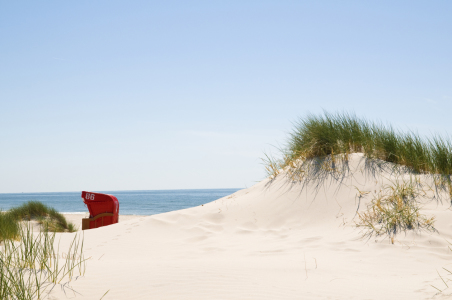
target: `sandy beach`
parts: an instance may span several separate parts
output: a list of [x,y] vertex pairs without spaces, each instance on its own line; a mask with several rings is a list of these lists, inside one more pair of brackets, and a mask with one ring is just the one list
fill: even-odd
[[[63,214],[68,222],[70,222],[74,224],[78,230],[79,231],[81,231],[82,225],[82,219],[85,218],[89,218],[89,214],[88,212],[84,214],[69,214],[65,213]],[[142,217],[144,216],[134,215],[120,215],[118,224],[119,223],[131,220],[137,218]]]
[[0,300],[385,300],[452,299],[452,39],[452,1],[108,1],[0,1],[0,122],[1,126],[0,219]]
[[[108,291],[104,299],[405,299],[440,299],[450,293],[438,274],[447,279],[446,269],[452,270],[452,252],[449,248],[452,237],[452,226],[450,222],[450,197],[446,195],[422,202],[421,213],[436,216],[435,231],[411,230],[397,234],[393,243],[385,236],[363,238],[363,229],[356,226],[357,214],[366,208],[374,194],[395,180],[408,179],[409,175],[396,175],[381,169],[374,172],[367,172],[362,154],[352,154],[349,163],[350,171],[338,176],[332,174],[307,182],[291,183],[283,173],[275,179],[266,179],[252,187],[198,207],[151,216],[121,216],[119,224],[84,231],[85,255],[91,258],[87,263],[85,276],[73,281],[70,286],[77,294],[63,288],[51,290],[50,299],[74,298],[79,299],[99,299]],[[60,234],[62,250],[74,234]],[[82,215],[68,217],[76,222]],[[436,295],[438,290],[431,286],[444,290],[442,294]],[[422,175],[420,180],[431,180]]]

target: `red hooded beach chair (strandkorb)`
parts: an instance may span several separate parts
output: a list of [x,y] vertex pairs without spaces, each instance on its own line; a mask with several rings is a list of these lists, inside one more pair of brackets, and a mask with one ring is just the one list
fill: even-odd
[[90,213],[89,218],[82,218],[82,230],[88,229],[92,229],[113,224],[118,223],[119,215],[119,202],[115,196],[106,194],[89,192],[83,191],[81,196]]

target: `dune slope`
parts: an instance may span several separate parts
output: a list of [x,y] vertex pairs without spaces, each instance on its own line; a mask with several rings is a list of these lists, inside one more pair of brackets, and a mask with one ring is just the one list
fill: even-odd
[[[74,298],[81,299],[99,299],[109,290],[104,299],[373,299],[419,299],[442,298],[449,290],[440,295],[431,285],[442,289],[446,288],[436,270],[446,277],[443,267],[452,269],[452,253],[448,247],[452,237],[450,197],[441,194],[423,199],[421,212],[436,217],[435,231],[417,230],[396,234],[393,245],[386,236],[363,238],[363,228],[356,227],[357,212],[365,209],[374,195],[386,185],[409,176],[395,174],[384,168],[366,168],[366,161],[361,154],[352,154],[349,161],[349,171],[336,175],[323,175],[308,181],[292,183],[282,174],[273,179],[266,179],[252,187],[199,207],[147,217],[142,217],[101,228],[84,232],[85,255],[90,257],[86,274],[70,284],[77,293],[59,287],[52,290],[50,299]],[[73,234],[61,234],[61,249],[72,238]],[[359,198],[359,190],[368,193]],[[421,180],[432,181],[428,177],[420,176]]]

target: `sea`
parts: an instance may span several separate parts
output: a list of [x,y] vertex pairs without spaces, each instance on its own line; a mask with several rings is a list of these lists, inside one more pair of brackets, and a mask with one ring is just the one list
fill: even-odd
[[[91,191],[113,195],[118,199],[120,205],[119,210],[119,215],[151,215],[173,211],[197,206],[208,203],[223,197],[234,193],[241,189],[187,189],[183,190],[148,190],[126,191]],[[54,208],[61,213],[85,214],[89,211],[83,202],[80,192],[29,193],[6,193],[0,194],[0,210],[4,211],[30,201],[39,201],[50,207]]]

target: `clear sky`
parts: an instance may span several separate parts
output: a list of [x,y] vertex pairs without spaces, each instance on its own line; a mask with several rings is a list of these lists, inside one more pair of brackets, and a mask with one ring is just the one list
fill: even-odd
[[58,191],[217,188],[246,188],[266,177],[260,158],[274,146],[283,145],[294,121],[308,113],[350,111],[368,119],[388,122],[403,130],[415,130],[422,134],[452,132],[452,1],[110,1],[0,1],[0,192],[49,192]]

